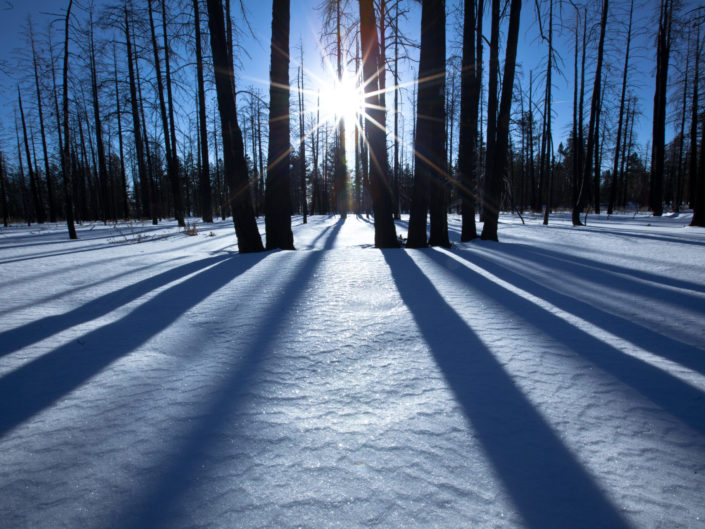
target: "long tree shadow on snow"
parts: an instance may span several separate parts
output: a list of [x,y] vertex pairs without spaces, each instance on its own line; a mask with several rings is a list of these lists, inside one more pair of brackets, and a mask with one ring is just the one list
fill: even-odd
[[[326,237],[323,250],[290,253],[292,258],[304,255],[293,276],[285,280],[284,290],[277,296],[277,302],[270,306],[254,331],[251,339],[243,337],[249,344],[233,371],[222,378],[211,392],[210,400],[203,404],[196,420],[190,423],[189,432],[179,436],[184,440],[181,445],[164,456],[164,460],[154,467],[158,469],[152,484],[134,493],[135,502],[127,507],[117,519],[116,527],[138,529],[168,528],[174,525],[184,498],[199,480],[199,475],[210,460],[211,455],[209,445],[221,438],[223,429],[234,421],[244,398],[256,383],[263,366],[272,358],[277,338],[284,328],[288,315],[312,280],[317,267],[326,250],[330,250],[344,223],[345,219],[341,219],[324,230]],[[179,525],[184,525],[184,519],[179,519]]]
[[[541,307],[488,279],[464,266],[459,267],[450,265],[451,258],[432,250],[425,255],[465,284],[472,290],[504,306],[508,312],[524,320],[570,350],[574,352],[623,383],[631,387],[700,434],[705,436],[705,394],[699,390],[670,374],[639,359],[624,353]],[[497,266],[491,266],[488,270],[494,274]]]
[[102,316],[162,286],[227,259],[222,255],[184,264],[139,281],[112,292],[107,293],[63,314],[48,316],[0,333],[0,358],[15,351],[33,344],[67,329]]
[[498,361],[477,336],[443,298],[422,271],[405,251],[383,251],[384,257],[391,271],[398,290],[451,389],[496,471],[528,526],[536,529],[572,527],[628,527],[627,523],[584,468],[577,462],[550,426],[517,387]]
[[[514,256],[504,252],[500,256],[471,254],[460,251],[456,255],[489,271],[501,279],[551,303],[562,310],[579,317],[656,355],[670,360],[705,375],[705,350],[678,340],[566,294],[540,283],[540,278],[533,279],[532,264],[521,260],[525,258],[548,269],[544,274],[550,276],[553,271],[557,277],[566,273],[565,266],[556,266],[557,254],[549,253],[543,258],[540,250],[536,255],[523,253]],[[683,294],[674,295],[657,287],[642,285],[615,272],[592,269],[592,264],[588,264],[574,257],[571,261],[579,270],[566,271],[594,284],[597,289],[607,287],[634,293],[644,293],[658,300],[673,298],[680,299],[692,309],[705,313],[705,302],[700,298]]]
[[[0,437],[62,398],[118,359],[128,354],[176,321],[180,316],[219,289],[260,262],[267,254],[240,254],[229,258],[225,256],[207,259],[179,267],[174,275],[163,275],[174,280],[205,266],[213,266],[165,290],[141,305],[119,320],[97,328],[70,342],[53,350],[7,374],[0,378]],[[132,293],[143,293],[146,288],[155,288],[161,284],[158,278],[153,284],[148,281]]]

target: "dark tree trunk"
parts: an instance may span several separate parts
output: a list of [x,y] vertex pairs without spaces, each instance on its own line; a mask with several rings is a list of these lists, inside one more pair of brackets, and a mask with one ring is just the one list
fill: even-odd
[[0,200],[2,204],[3,216],[3,223],[4,227],[8,227],[9,223],[9,215],[7,198],[6,181],[6,168],[3,154],[4,153],[0,152]]
[[656,85],[654,99],[652,139],[652,154],[649,201],[654,216],[661,216],[663,212],[663,191],[665,151],[665,129],[666,113],[667,83],[670,52],[673,0],[662,0],[660,8],[659,27],[657,41],[657,52]]
[[587,184],[584,180],[584,174],[583,170],[585,153],[583,122],[584,124],[584,102],[585,80],[585,74],[587,31],[587,15],[585,7],[583,10],[583,28],[581,58],[580,91],[578,117],[578,148],[576,153],[578,161],[578,171],[574,174],[573,191],[573,201],[572,222],[574,226],[582,225],[580,218],[580,214],[582,207],[581,203]]
[[693,83],[692,108],[690,136],[690,156],[689,179],[689,201],[691,208],[695,207],[697,184],[698,165],[697,154],[697,132],[698,112],[699,94],[698,92],[699,78],[700,56],[702,48],[700,41],[700,26],[698,26],[697,33],[695,55],[695,74]]
[[[335,206],[342,219],[346,217],[348,208],[347,187],[347,172],[346,149],[345,127],[344,118],[340,117],[337,126],[338,129],[337,134],[336,153],[334,169],[334,184]],[[340,0],[334,0],[336,3],[336,36],[337,70],[338,80],[342,81],[343,74],[342,51]],[[383,69],[382,63],[380,62],[380,68]]]
[[299,164],[301,200],[301,209],[303,217],[303,224],[307,223],[308,210],[307,197],[306,170],[305,126],[304,85],[303,56],[303,46],[301,52],[300,82],[298,95],[299,111],[299,135],[300,139],[299,150]]
[[45,174],[47,184],[49,212],[49,222],[56,222],[57,218],[56,203],[56,196],[53,178],[50,170],[43,112],[43,108],[39,80],[38,63],[32,27],[30,22],[30,36],[32,51],[36,93],[37,97],[37,106],[40,125],[40,131],[43,151]]
[[184,214],[184,209],[182,185],[179,167],[179,161],[177,150],[175,123],[175,113],[172,90],[170,59],[170,49],[168,41],[168,33],[166,13],[165,0],[161,0],[162,23],[163,29],[163,42],[165,58],[165,75],[168,103],[168,109],[171,139],[171,151],[172,174],[170,178],[172,189],[175,213],[179,226],[185,227]]
[[218,0],[208,0],[210,39],[214,65],[217,97],[222,129],[224,165],[233,207],[233,220],[238,242],[238,246],[241,253],[260,251],[264,250],[257,226],[252,205],[247,166],[244,156],[244,148],[241,131],[237,119],[233,66],[228,54],[225,33],[225,27],[222,2]]
[[291,227],[290,166],[289,69],[289,54],[290,10],[289,0],[273,0],[270,84],[269,143],[267,164],[268,168],[266,182],[265,203],[266,249],[294,249],[293,238]]
[[133,53],[132,49],[129,19],[129,14],[126,4],[124,10],[125,26],[126,52],[130,90],[131,110],[138,172],[140,187],[141,217],[151,217],[148,183],[148,175],[145,161],[144,148],[144,144],[142,138],[140,117],[139,110],[139,102],[137,96],[137,92]]
[[553,0],[549,0],[548,41],[548,57],[547,64],[544,109],[544,126],[542,142],[541,165],[541,182],[546,185],[547,189],[543,224],[547,226],[551,205],[551,198],[552,176],[553,166],[552,161],[553,157],[552,120],[552,81],[553,59]]
[[63,63],[63,107],[64,129],[64,146],[62,158],[65,204],[65,213],[68,232],[70,239],[78,239],[74,225],[73,194],[70,161],[70,137],[69,114],[68,81],[69,36],[70,16],[73,0],[69,0],[65,20],[65,26],[64,33],[65,45]]
[[26,187],[24,175],[24,171],[22,159],[22,155],[19,132],[19,126],[15,117],[15,123],[17,147],[17,158],[19,162],[19,179],[21,200],[22,212],[28,226],[31,226],[31,216],[27,205],[26,192]]
[[98,158],[98,176],[101,200],[103,205],[101,209],[101,220],[105,221],[109,218],[115,219],[116,216],[112,210],[108,190],[108,175],[101,119],[95,58],[95,53],[93,27],[93,23],[91,18],[90,25],[89,59],[91,74],[91,88],[96,138],[96,143]]
[[693,210],[693,215],[690,226],[705,227],[705,113],[703,113],[701,130],[700,155],[698,166],[698,172],[696,184],[695,199]]
[[628,27],[626,47],[620,102],[618,123],[615,153],[613,162],[612,179],[608,204],[608,215],[613,213],[617,195],[617,189],[619,162],[623,130],[623,120],[624,116],[626,92],[630,50],[633,9],[633,0],[630,3],[629,22]]
[[45,222],[45,214],[40,191],[36,175],[33,168],[29,145],[29,141],[27,132],[25,119],[20,91],[18,85],[18,98],[20,114],[23,131],[24,144],[30,182],[30,188],[32,196],[34,219],[41,224]]
[[153,18],[152,0],[147,0],[151,39],[152,43],[154,62],[157,84],[157,92],[163,131],[163,139],[164,143],[168,177],[170,182],[174,203],[174,212],[179,226],[185,226],[183,213],[180,209],[181,191],[176,163],[175,144],[172,143],[172,137],[169,127],[160,62],[159,54]]
[[385,117],[386,109],[380,105],[377,74],[380,66],[379,57],[379,48],[376,31],[375,17],[372,0],[359,0],[360,22],[360,34],[363,63],[363,84],[365,88],[365,99],[367,110],[365,117],[365,136],[370,149],[371,162],[370,173],[370,192],[372,196],[374,215],[375,237],[375,248],[399,248],[393,217],[392,196],[389,183],[386,178],[387,154],[385,133],[372,123],[386,123]]
[[[603,0],[600,28],[600,37],[598,47],[597,63],[592,95],[588,131],[586,158],[584,164],[581,168],[582,176],[582,180],[577,201],[573,209],[573,225],[581,225],[580,218],[580,212],[584,209],[589,191],[590,174],[593,170],[595,150],[596,130],[596,122],[598,118],[599,107],[601,92],[601,84],[604,44],[608,7],[608,0]],[[598,201],[600,197],[596,197]]]
[[445,204],[445,187],[447,179],[445,129],[445,0],[423,0],[421,23],[421,42],[418,77],[417,117],[415,144],[415,174],[407,246],[411,248],[426,247],[426,224],[427,210],[431,211],[430,245],[450,247],[447,229],[447,220]]
[[149,213],[153,225],[158,225],[159,209],[159,204],[157,188],[157,181],[155,177],[153,159],[150,152],[149,137],[147,129],[147,122],[144,111],[144,100],[142,96],[141,85],[141,78],[139,68],[139,61],[136,53],[134,58],[135,64],[135,70],[137,89],[137,100],[143,128],[144,145],[146,165],[146,180],[143,187],[145,196],[148,197]]
[[[521,4],[521,0],[511,0],[510,15],[507,39],[501,97],[494,133],[494,147],[490,156],[489,144],[490,140],[490,129],[488,125],[488,146],[485,197],[486,208],[485,213],[485,221],[481,237],[484,240],[498,241],[497,231],[502,189],[506,167],[508,148],[509,124],[515,69]],[[499,29],[499,0],[493,0],[493,30],[492,41],[498,46],[498,36],[494,32]],[[498,70],[497,50],[494,51],[495,67]],[[488,101],[488,120],[490,117],[490,106]],[[496,71],[495,73],[495,90],[496,88]],[[498,19],[495,25],[495,15]]]
[[209,162],[206,105],[205,96],[200,24],[199,0],[193,0],[196,47],[196,56],[198,96],[200,139],[199,149],[201,163],[200,165],[201,169],[199,175],[199,191],[201,211],[202,218],[204,222],[213,222]]
[[116,113],[118,128],[118,136],[120,163],[121,191],[120,189],[122,216],[125,220],[130,216],[128,200],[128,191],[126,177],[123,138],[122,122],[121,105],[118,78],[116,55],[115,47],[113,47],[114,63],[114,69],[115,75],[114,79],[116,103]]
[[476,36],[476,19],[482,16],[482,12],[475,13],[475,0],[465,0],[464,5],[463,47],[462,56],[459,146],[458,159],[458,168],[459,192],[462,202],[462,220],[461,241],[465,242],[478,237],[475,220],[476,178],[478,172],[477,140],[478,114],[481,85],[480,72],[478,62],[480,58],[476,52],[475,40]]

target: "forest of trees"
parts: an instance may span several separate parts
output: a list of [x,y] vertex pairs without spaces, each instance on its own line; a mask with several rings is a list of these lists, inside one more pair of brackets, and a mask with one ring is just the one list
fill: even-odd
[[[321,48],[340,82],[349,70],[365,92],[366,109],[353,124],[321,122],[321,109],[304,60],[321,61],[321,57],[304,57],[304,46],[290,41],[290,0],[273,0],[269,90],[246,87],[238,80],[239,32],[252,31],[239,3],[230,6],[230,0],[117,0],[85,5],[68,1],[58,20],[41,29],[27,20],[26,45],[12,69],[16,94],[14,129],[0,140],[0,196],[4,224],[66,221],[70,238],[76,238],[75,222],[174,218],[183,227],[189,217],[233,219],[241,252],[294,248],[291,214],[355,214],[374,215],[376,247],[399,247],[394,220],[409,212],[408,247],[449,246],[447,214],[462,213],[462,240],[497,239],[499,211],[540,213],[547,225],[553,210],[571,211],[574,226],[583,224],[589,212],[644,209],[656,215],[693,208],[692,226],[705,226],[705,106],[703,102],[705,8],[683,0],[618,1],[538,0],[523,6],[521,0],[464,0],[452,5],[444,0],[422,0],[418,41],[402,30],[415,0],[323,0],[317,8],[321,21]],[[555,79],[566,79],[572,90],[570,130],[555,130]],[[540,68],[527,71],[517,60],[518,39],[525,24],[537,34],[532,46],[544,57]],[[654,106],[650,138],[637,136],[641,112]],[[640,99],[637,87],[647,82],[654,86],[653,102]],[[648,56],[652,69],[635,71],[634,60]],[[266,242],[262,242],[255,220],[265,214]],[[400,70],[411,71],[416,83],[401,83]],[[477,233],[476,213],[485,227]]]

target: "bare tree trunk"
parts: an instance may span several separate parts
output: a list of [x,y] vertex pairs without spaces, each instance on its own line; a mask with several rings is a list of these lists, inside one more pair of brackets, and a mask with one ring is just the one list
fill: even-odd
[[427,212],[431,210],[431,224],[428,245],[450,247],[447,229],[447,220],[445,204],[445,187],[447,179],[445,132],[445,0],[424,0],[422,4],[421,29],[421,44],[418,77],[417,120],[415,143],[415,174],[407,244],[408,248],[421,248],[427,245],[426,234]]
[[115,219],[116,216],[112,210],[108,192],[108,175],[103,138],[102,121],[101,123],[95,56],[94,37],[92,16],[92,12],[91,15],[89,33],[89,59],[91,74],[91,87],[94,117],[96,138],[96,143],[98,158],[98,177],[100,188],[100,194],[103,205],[101,213],[101,221],[106,222],[107,218]]
[[306,155],[305,140],[306,136],[305,129],[304,82],[303,59],[303,45],[301,48],[301,61],[299,89],[298,95],[299,111],[299,134],[300,138],[299,153],[299,162],[301,201],[303,220],[303,224],[307,223],[308,210],[307,197],[306,168]]
[[597,63],[592,95],[590,117],[588,128],[587,149],[585,164],[581,167],[582,175],[581,189],[578,195],[578,200],[573,209],[573,225],[581,225],[580,218],[580,212],[584,209],[589,191],[590,173],[592,172],[594,160],[593,159],[595,148],[595,124],[598,118],[599,106],[601,94],[601,81],[605,33],[608,8],[608,0],[603,0],[600,28],[600,37],[598,47]]
[[630,51],[633,10],[633,0],[631,0],[630,5],[629,19],[627,37],[624,67],[623,70],[622,87],[621,92],[618,125],[614,159],[613,164],[612,179],[608,204],[608,215],[613,213],[617,195],[618,172],[620,156],[620,151],[622,139],[626,92]]
[[365,116],[365,133],[372,161],[370,175],[370,191],[372,198],[374,213],[375,237],[375,248],[394,248],[399,247],[393,217],[392,199],[389,182],[386,177],[387,155],[385,133],[372,123],[386,123],[385,117],[386,109],[380,105],[377,74],[380,66],[379,51],[376,29],[375,17],[372,0],[359,0],[360,22],[360,34],[363,63],[363,83],[365,87],[365,100],[368,110]]
[[48,152],[46,139],[41,92],[39,81],[38,62],[32,26],[30,21],[30,36],[32,51],[36,93],[37,97],[37,106],[39,118],[45,170],[45,175],[47,182],[49,213],[49,222],[56,222],[57,218],[56,203],[56,196],[53,178],[49,166]]
[[0,150],[0,200],[2,204],[3,216],[3,223],[4,227],[8,227],[9,223],[9,216],[7,196],[6,183],[6,167],[3,154]]
[[126,50],[126,55],[127,59],[130,88],[131,111],[133,124],[133,133],[135,141],[135,146],[139,179],[140,183],[141,217],[151,217],[151,201],[149,197],[149,180],[145,162],[144,147],[141,130],[141,125],[137,95],[134,61],[134,57],[132,49],[130,30],[129,14],[126,3],[124,7]]
[[25,119],[19,85],[17,89],[20,114],[23,132],[26,158],[29,176],[33,207],[32,209],[34,214],[32,217],[40,224],[44,223],[45,219],[44,210],[37,182],[37,177],[33,169]]
[[200,141],[199,148],[201,164],[201,169],[199,175],[199,191],[201,211],[202,218],[204,222],[213,222],[208,147],[208,138],[206,122],[207,118],[206,113],[205,91],[204,86],[203,61],[201,42],[199,0],[193,0],[196,47],[196,57],[197,75]]
[[115,46],[113,44],[114,72],[114,80],[116,103],[116,108],[118,127],[118,137],[120,161],[121,191],[121,199],[122,217],[126,219],[129,218],[128,191],[126,177],[123,137],[121,105],[118,78],[116,52]]
[[700,147],[700,155],[696,185],[695,200],[693,211],[693,215],[690,226],[705,227],[705,113],[703,113],[701,130],[702,128]]
[[77,239],[77,236],[74,224],[73,197],[72,183],[70,163],[70,140],[69,117],[68,76],[69,40],[70,14],[73,0],[69,0],[65,20],[65,28],[64,32],[65,46],[63,64],[63,106],[64,128],[64,147],[62,161],[65,202],[65,214],[67,223],[67,227],[70,239]]
[[654,216],[661,216],[663,212],[663,192],[665,149],[665,132],[667,84],[671,38],[673,0],[661,0],[659,26],[657,41],[657,52],[656,85],[654,100],[652,139],[652,154],[649,201]]
[[183,227],[185,225],[182,211],[179,211],[177,204],[180,197],[180,185],[178,179],[178,172],[175,162],[176,158],[175,149],[175,145],[171,141],[172,136],[170,132],[167,114],[163,83],[161,71],[159,54],[153,17],[152,0],[147,0],[150,29],[157,85],[157,92],[163,131],[163,138],[168,175],[174,200],[174,213],[179,225]]
[[294,249],[293,238],[291,227],[290,164],[289,60],[290,9],[289,0],[273,0],[272,34],[271,39],[269,136],[265,204],[266,249]]
[[27,203],[26,192],[26,186],[24,174],[24,169],[22,159],[22,155],[19,132],[19,125],[15,114],[15,122],[17,153],[17,158],[19,162],[19,178],[22,209],[23,215],[28,226],[31,225],[32,220]]
[[[488,124],[488,146],[485,197],[486,208],[484,224],[481,239],[498,241],[497,232],[501,196],[506,168],[508,146],[509,124],[515,69],[521,5],[521,0],[511,0],[509,24],[508,29],[501,97],[496,123],[496,129],[492,131],[494,145],[491,157],[489,147],[491,130]],[[493,0],[493,26],[492,41],[498,45],[498,36],[494,32],[499,30],[499,0]],[[495,58],[495,89],[496,87],[496,71],[498,70],[497,49],[490,56]],[[488,121],[492,116],[490,109],[494,112],[496,102],[491,107],[488,100]],[[496,101],[496,96],[490,95]]]
[[218,0],[208,0],[210,39],[214,65],[217,97],[222,129],[225,172],[229,185],[233,206],[233,220],[238,241],[238,248],[241,253],[260,251],[264,250],[257,226],[252,205],[247,167],[244,155],[244,148],[241,131],[237,119],[237,110],[235,102],[235,89],[233,67],[228,55],[225,33],[225,27],[222,2]]
[[690,157],[689,180],[689,201],[691,208],[695,207],[696,192],[697,186],[697,172],[698,168],[697,153],[697,131],[698,113],[699,95],[698,91],[700,59],[702,49],[702,45],[700,41],[700,27],[698,24],[697,33],[695,55],[695,74],[693,82],[692,109],[690,135]]
[[167,93],[167,98],[171,140],[171,151],[172,175],[170,176],[174,205],[175,213],[179,226],[185,227],[183,196],[179,165],[179,160],[177,152],[177,148],[175,122],[175,113],[172,90],[170,59],[170,49],[168,39],[168,30],[165,4],[165,0],[161,0],[162,23],[163,29],[163,42],[165,58],[165,77]]

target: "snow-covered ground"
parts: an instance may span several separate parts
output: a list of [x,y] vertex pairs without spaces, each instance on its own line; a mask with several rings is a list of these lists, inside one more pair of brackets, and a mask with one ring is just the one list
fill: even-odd
[[294,217],[295,251],[239,255],[231,221],[199,226],[198,236],[181,234],[173,224],[83,225],[77,241],[68,241],[63,224],[0,229],[0,527],[5,528],[328,528],[528,527],[532,528],[705,527],[705,230],[687,227],[690,216],[656,218],[626,214],[588,218],[588,227],[573,228],[565,217],[554,217],[546,228],[535,218],[502,217],[500,244],[478,241],[458,245],[459,219],[451,216],[452,250],[375,250],[370,219],[313,216],[305,226]]

